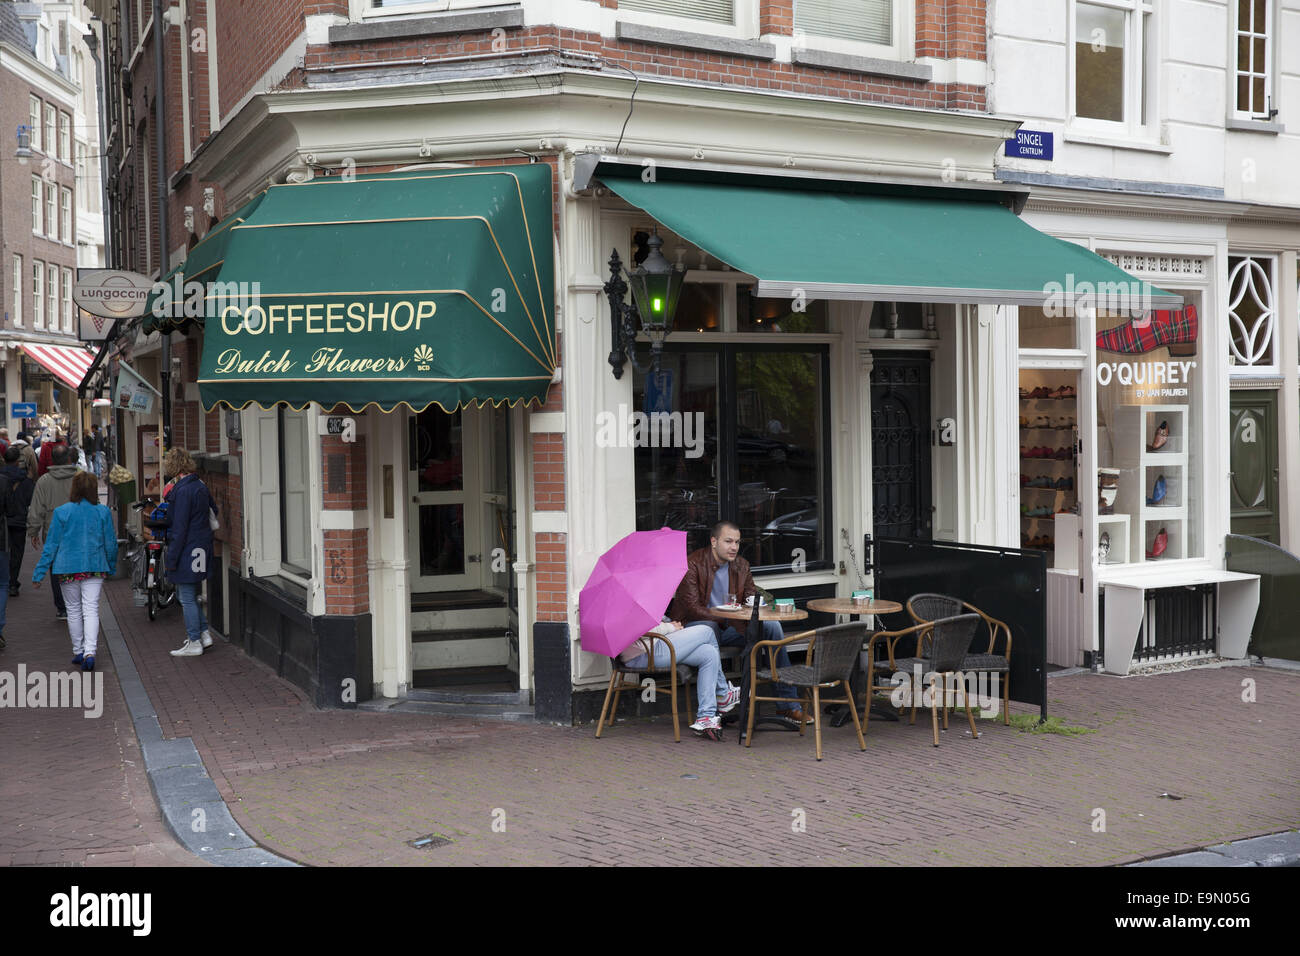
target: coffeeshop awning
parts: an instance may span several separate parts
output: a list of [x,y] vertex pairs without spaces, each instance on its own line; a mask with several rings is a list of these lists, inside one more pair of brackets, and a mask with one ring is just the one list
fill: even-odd
[[553,313],[552,170],[546,163],[323,178],[271,187],[241,222],[231,224],[206,300],[199,387],[204,407],[317,403],[328,408],[342,403],[357,412],[371,403],[386,411],[402,404],[418,410],[435,403],[448,410],[467,403],[543,402],[556,367]]
[[624,200],[735,269],[756,277],[758,296],[828,299],[1075,306],[1130,311],[1181,305],[1182,298],[1132,276],[1086,248],[1036,231],[994,194],[941,188],[898,190],[867,183],[792,182],[788,179],[729,177],[674,179],[663,171],[647,182],[635,166],[601,163],[594,175]]

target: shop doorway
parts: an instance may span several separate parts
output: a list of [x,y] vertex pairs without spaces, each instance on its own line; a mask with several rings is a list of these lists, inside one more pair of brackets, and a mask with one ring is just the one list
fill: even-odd
[[877,537],[928,540],[932,538],[933,515],[930,428],[931,383],[931,355],[925,352],[893,352],[883,354],[874,352],[871,376],[871,415],[873,534]]
[[408,544],[411,601],[413,682],[415,687],[466,690],[485,693],[518,691],[518,618],[513,586],[514,510],[512,496],[510,413],[508,407],[465,408],[449,413],[433,406],[409,418],[407,488],[411,498]]
[[1276,544],[1280,543],[1280,523],[1278,505],[1279,476],[1277,450],[1277,390],[1233,390],[1230,394],[1230,525],[1232,533],[1251,536]]

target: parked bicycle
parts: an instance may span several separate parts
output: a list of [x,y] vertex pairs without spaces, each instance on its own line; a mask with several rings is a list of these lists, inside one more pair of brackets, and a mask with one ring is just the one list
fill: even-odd
[[[175,585],[165,574],[165,537],[151,534],[147,541],[128,528],[128,558],[132,564],[133,587],[145,591],[148,617],[152,621],[156,619],[158,611],[174,604],[178,598]],[[165,523],[159,520],[157,503],[152,497],[147,497],[132,504],[131,509],[141,513],[142,526],[151,530],[165,528]]]

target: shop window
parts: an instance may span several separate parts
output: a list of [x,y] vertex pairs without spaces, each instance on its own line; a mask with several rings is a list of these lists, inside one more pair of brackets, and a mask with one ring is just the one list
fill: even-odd
[[1246,371],[1261,371],[1275,374],[1278,368],[1274,345],[1276,322],[1275,276],[1277,263],[1273,257],[1230,256],[1228,288],[1229,360],[1235,373]]
[[280,537],[281,565],[294,574],[306,578],[311,578],[310,517],[311,513],[309,428],[311,421],[308,412],[291,410],[281,406],[278,410],[279,439]]
[[721,284],[692,282],[688,280],[683,284],[676,312],[673,318],[672,332],[717,332],[722,330],[723,322],[723,297],[727,287]]
[[801,333],[828,333],[828,310],[826,300],[807,301],[783,298],[760,298],[753,295],[753,286],[738,286],[736,290],[737,310],[737,328],[740,332]]
[[1235,7],[1235,112],[1241,118],[1266,120],[1271,118],[1272,97],[1271,74],[1272,44],[1272,3],[1267,0],[1236,0]]
[[1098,313],[1096,354],[1098,541],[1108,532],[1110,551],[1103,563],[1156,562],[1204,556],[1203,515],[1205,507],[1202,443],[1202,410],[1207,380],[1201,369],[1199,296],[1184,292],[1185,306],[1177,310],[1153,310],[1137,320],[1118,314]]
[[1072,309],[1054,311],[1064,313],[1057,315],[1048,315],[1042,308],[1023,306],[1018,307],[1019,319],[1019,348],[1026,349],[1074,350],[1078,348],[1075,330],[1075,320]]
[[668,344],[658,376],[637,373],[634,380],[634,407],[646,420],[630,415],[623,433],[635,444],[637,529],[646,530],[666,526],[687,531],[690,550],[707,545],[712,524],[725,517],[741,527],[743,556],[757,568],[822,567],[828,558],[825,528],[830,509],[828,426],[828,353],[824,346],[801,348],[757,345],[675,346]]
[[1076,120],[1109,125],[1098,128],[1117,132],[1132,131],[1150,126],[1148,114],[1153,92],[1152,78],[1157,67],[1153,6],[1150,0],[1109,0],[1105,5],[1078,1],[1074,9],[1073,104],[1072,114]]

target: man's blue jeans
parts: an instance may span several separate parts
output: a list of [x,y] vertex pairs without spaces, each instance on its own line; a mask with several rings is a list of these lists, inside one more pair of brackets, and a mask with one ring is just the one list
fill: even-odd
[[[9,588],[6,581],[5,586],[0,587],[0,634],[3,634],[6,622],[7,605],[9,597]],[[2,555],[7,560],[10,556],[7,552]]]
[[[734,646],[743,648],[747,642],[745,633],[733,626],[728,626],[717,636],[719,646]],[[764,640],[780,641],[786,636],[779,622],[766,621],[762,623]],[[799,698],[798,690],[791,685],[783,683],[774,684],[776,692],[774,696],[792,698]],[[791,666],[786,648],[782,647],[776,653],[776,664],[778,668]],[[778,702],[778,710],[788,710],[797,707],[797,702]],[[759,664],[760,668],[766,665],[768,656],[766,652],[760,656]],[[749,665],[747,661],[742,661],[741,666],[747,669]]]
[[198,583],[176,583],[176,587],[179,601],[181,605],[188,639],[192,641],[200,640],[204,631],[208,629],[208,621],[205,614],[198,601],[199,591],[202,585]]
[[[669,653],[664,641],[670,641],[675,652],[677,663],[697,668],[697,717],[717,716],[716,698],[727,694],[729,687],[722,670],[717,644],[713,630],[708,625],[695,625],[673,632],[654,642],[655,667],[668,667]],[[628,668],[635,670],[647,666],[647,656],[643,651],[625,663]]]

